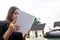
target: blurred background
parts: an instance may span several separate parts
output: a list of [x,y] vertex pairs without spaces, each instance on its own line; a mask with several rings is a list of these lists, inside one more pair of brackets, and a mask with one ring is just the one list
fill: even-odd
[[[40,18],[41,23],[46,23],[50,21],[57,21],[60,20],[60,0],[0,0],[0,17],[1,15],[0,20],[4,20],[7,14],[8,10],[11,6],[16,6],[20,8],[20,10],[24,11],[25,12],[35,16],[35,17]],[[3,16],[3,17],[2,18],[2,16]],[[51,19],[52,20],[50,20],[50,19]]]

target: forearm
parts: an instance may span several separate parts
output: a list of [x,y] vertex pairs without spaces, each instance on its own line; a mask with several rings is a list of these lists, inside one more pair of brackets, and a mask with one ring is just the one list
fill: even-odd
[[9,36],[12,34],[13,30],[10,26],[3,36],[3,38],[4,40],[8,40]]

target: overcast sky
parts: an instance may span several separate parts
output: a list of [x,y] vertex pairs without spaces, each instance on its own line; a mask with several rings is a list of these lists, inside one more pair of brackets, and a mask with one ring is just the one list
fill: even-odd
[[8,11],[11,6],[18,6],[16,7],[21,8],[19,9],[30,14],[38,18],[40,18],[40,20],[43,24],[44,23],[56,21],[60,21],[60,0],[0,0],[0,20],[4,20],[6,17]]

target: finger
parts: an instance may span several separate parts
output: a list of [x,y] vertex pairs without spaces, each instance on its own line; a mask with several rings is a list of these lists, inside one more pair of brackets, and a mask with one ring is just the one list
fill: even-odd
[[20,27],[21,26],[15,25],[16,27]]
[[15,23],[15,29],[18,30],[19,30],[19,25],[18,27]]
[[16,21],[16,19],[11,22],[13,23],[17,22]]

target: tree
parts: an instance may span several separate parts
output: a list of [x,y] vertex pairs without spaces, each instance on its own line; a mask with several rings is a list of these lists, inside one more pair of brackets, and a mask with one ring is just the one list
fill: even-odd
[[35,18],[33,24],[33,25],[37,25],[40,24],[40,20],[39,22],[40,18],[36,19],[38,18]]

